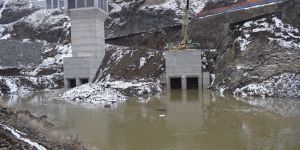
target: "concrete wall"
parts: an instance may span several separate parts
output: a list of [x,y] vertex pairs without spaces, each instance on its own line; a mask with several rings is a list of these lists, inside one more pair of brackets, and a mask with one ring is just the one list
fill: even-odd
[[102,60],[99,59],[95,57],[67,57],[65,58],[64,59],[64,78],[65,88],[68,88],[69,86],[68,79],[76,79],[76,84],[77,86],[81,84],[79,81],[79,80],[84,78],[89,79],[89,82],[91,82],[94,78],[98,68],[99,68]]
[[[182,89],[185,90],[186,88],[186,78],[189,77],[198,77],[198,82],[200,78],[201,80],[202,78],[202,61],[201,56],[202,51],[200,50],[178,50],[176,51],[167,51],[165,57],[166,55],[166,73],[167,85],[167,89],[171,89],[170,83],[170,79],[175,77],[178,78],[182,78],[181,81]],[[202,86],[201,82],[199,82],[198,88]]]
[[70,15],[72,27],[71,29],[72,51],[73,57],[96,57],[100,59],[104,58],[105,52],[105,48],[104,27],[104,22],[106,17],[105,14],[101,14],[101,13],[98,9],[94,8],[90,9],[70,10]]
[[175,51],[168,51],[165,53],[166,59],[166,75],[167,89],[171,89],[170,84],[170,79],[173,78],[181,78],[181,87],[184,91],[187,87],[187,78],[193,77],[197,77],[198,79],[198,88],[206,87],[209,86],[210,82],[209,77],[209,73],[207,73],[203,74],[202,69],[202,60],[201,55],[202,57],[202,51],[200,50],[179,50]]
[[108,14],[97,8],[93,7],[88,7],[86,8],[78,8],[74,9],[66,10],[66,13],[70,16],[71,20],[72,28],[71,27],[72,58],[64,58],[64,78],[65,88],[70,88],[69,81],[71,79],[76,79],[76,86],[81,85],[80,79],[89,79],[89,82],[92,82],[95,77],[96,73],[102,62],[102,60],[105,54],[105,49],[104,26],[104,22]]

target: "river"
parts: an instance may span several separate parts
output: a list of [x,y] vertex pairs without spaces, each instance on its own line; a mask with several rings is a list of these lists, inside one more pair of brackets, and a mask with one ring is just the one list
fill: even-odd
[[274,149],[282,150],[284,149],[295,150],[300,148],[300,99],[286,99],[275,98],[252,97],[236,98],[230,95],[220,96],[208,90],[201,91],[193,90],[187,92],[175,91],[162,93],[145,100],[141,100],[133,98],[124,103],[118,104],[110,108],[105,108],[102,106],[94,106],[90,104],[76,104],[62,101],[57,98],[61,91],[54,91],[40,92],[27,95],[8,95],[0,98],[2,102],[5,106],[15,108],[19,110],[28,110],[35,115],[40,116],[45,114],[66,128],[70,129],[83,139],[102,150],[199,150],[203,149],[208,150],[238,150],[247,149],[251,150]]

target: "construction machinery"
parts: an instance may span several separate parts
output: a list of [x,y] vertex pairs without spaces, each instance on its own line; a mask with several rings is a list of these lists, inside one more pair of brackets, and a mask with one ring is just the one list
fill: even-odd
[[183,20],[181,33],[182,39],[179,43],[176,44],[172,43],[168,43],[166,46],[167,49],[172,50],[179,50],[190,49],[194,49],[200,46],[200,44],[198,43],[192,43],[192,42],[189,38],[189,16],[190,0],[186,0],[186,4],[185,6]]

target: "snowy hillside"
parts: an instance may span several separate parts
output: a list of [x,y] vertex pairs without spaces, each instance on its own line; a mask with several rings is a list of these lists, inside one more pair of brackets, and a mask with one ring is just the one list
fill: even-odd
[[[69,18],[62,13],[56,10],[38,10],[27,1],[5,1],[2,5],[2,10],[1,8],[2,16],[0,22],[6,21],[7,23],[0,24],[1,55],[3,53],[0,57],[4,62],[0,62],[0,95],[10,93],[25,92],[38,90],[63,88],[63,57],[67,57],[71,56],[71,44],[61,44],[65,39],[69,38],[70,23]],[[10,15],[13,14],[21,14],[24,13],[23,15]],[[35,57],[33,57],[32,53],[35,53]],[[32,14],[27,15],[30,11]]]
[[83,85],[70,90],[63,94],[63,99],[69,101],[82,102],[86,102],[94,104],[100,104],[109,105],[120,102],[123,102],[129,98],[134,96],[141,97],[147,97],[162,91],[159,79],[161,74],[165,71],[164,64],[164,59],[163,52],[153,49],[121,47],[123,46],[106,45],[106,55],[102,64],[101,70],[99,72],[98,77],[95,83]]
[[[157,10],[172,10],[176,11],[176,13],[181,15],[185,6],[185,0],[172,0],[158,1],[154,2],[150,0],[145,0],[143,4],[138,9],[150,11]],[[123,9],[127,8],[131,5],[137,2],[135,1],[126,1],[112,0],[110,3],[111,8],[110,13],[114,13],[119,12]],[[192,14],[200,12],[204,7],[207,1],[208,0],[190,0],[190,10]]]
[[[300,63],[300,34],[299,29],[289,24],[285,23],[280,19],[274,15],[267,15],[255,19],[238,24],[232,27],[236,37],[233,44],[238,46],[236,47],[229,47],[217,66],[223,66],[222,70],[218,70],[216,77],[216,81],[213,86],[217,88],[221,92],[227,92],[242,96],[251,95],[258,96],[256,95],[279,97],[300,97],[300,77],[299,73]],[[231,51],[235,56],[230,55]]]
[[[127,1],[113,0],[109,3],[110,9],[110,14],[106,21],[106,37],[116,37],[136,33],[147,31],[154,29],[173,26],[181,24],[182,20],[183,9],[185,5],[185,0],[160,0],[156,1],[150,0],[129,0]],[[190,5],[191,7],[190,12],[191,14],[196,13],[202,10],[206,4],[206,0],[191,0]]]

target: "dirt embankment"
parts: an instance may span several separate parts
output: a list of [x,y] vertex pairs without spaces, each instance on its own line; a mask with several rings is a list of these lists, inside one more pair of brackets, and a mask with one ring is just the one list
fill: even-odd
[[[0,106],[0,149],[37,149],[38,146],[48,149],[95,149],[78,138],[74,135],[69,133],[50,122],[47,116],[42,116],[38,117],[34,116],[28,111],[18,111]],[[19,135],[19,137],[15,135]]]

